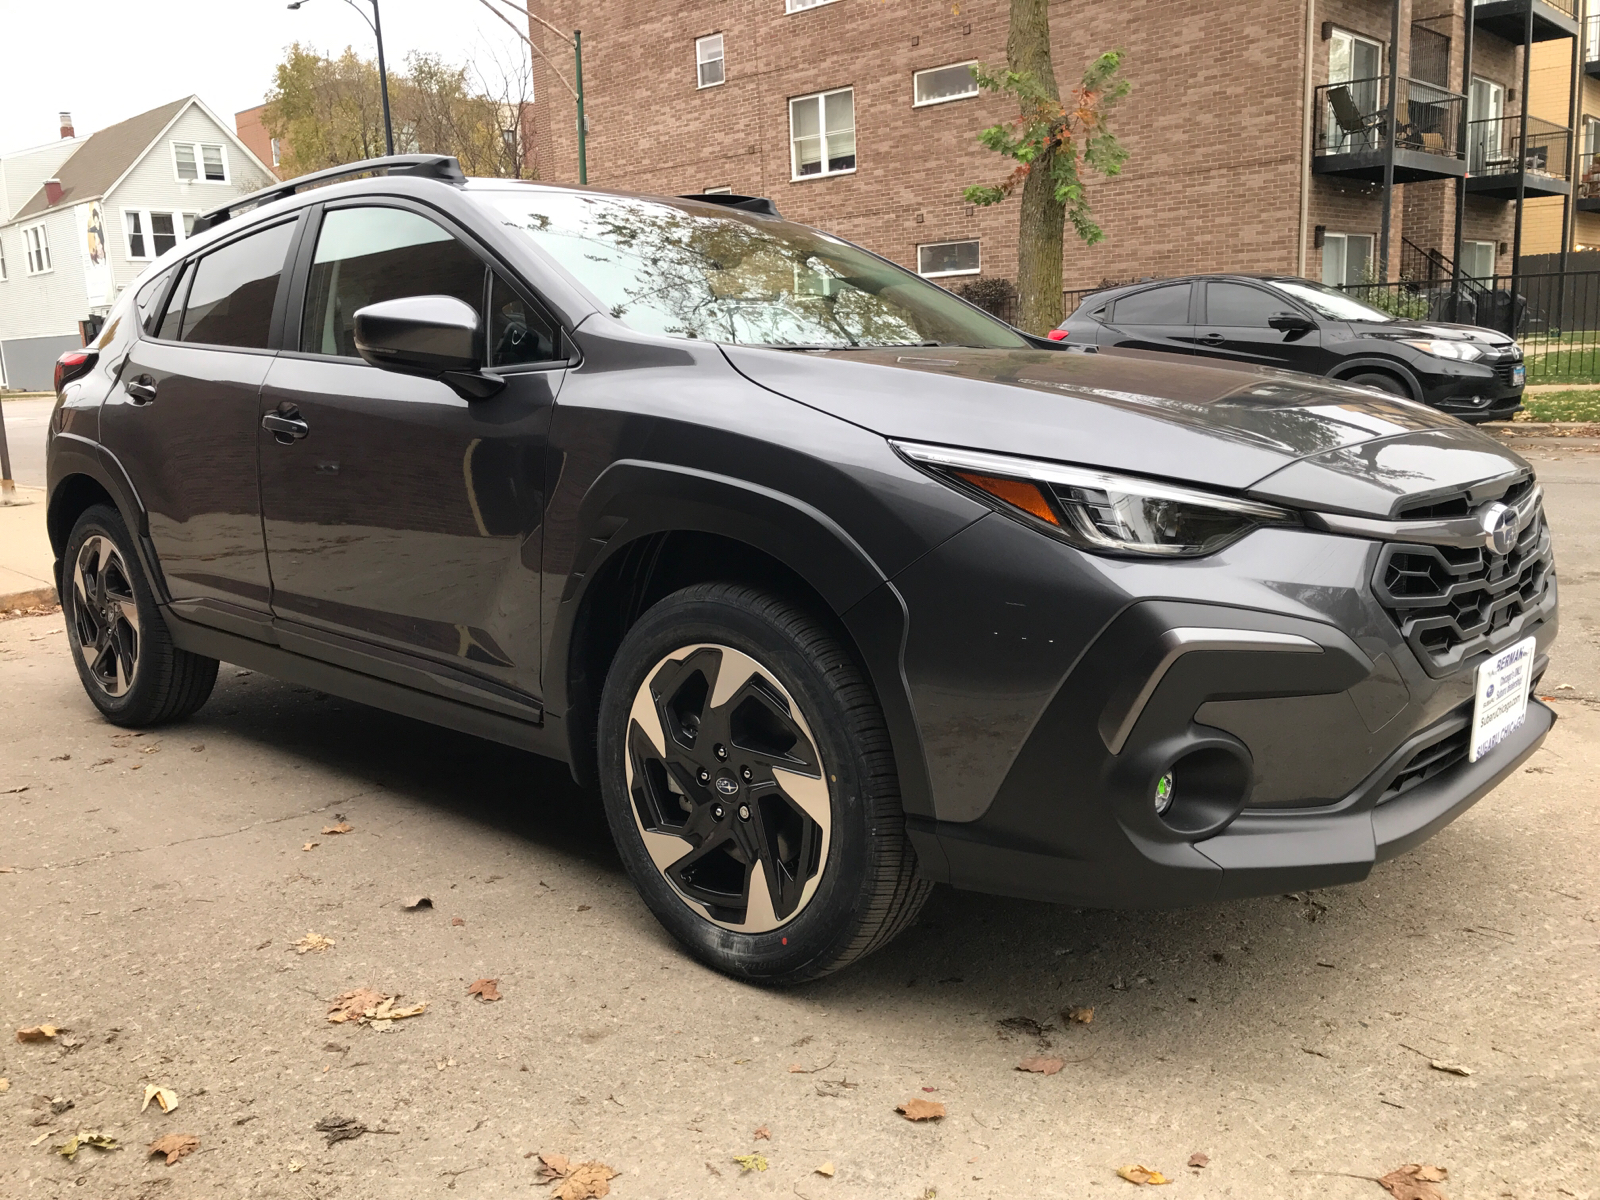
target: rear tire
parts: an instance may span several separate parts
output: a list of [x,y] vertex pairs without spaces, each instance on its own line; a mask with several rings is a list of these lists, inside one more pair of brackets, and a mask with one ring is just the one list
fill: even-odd
[[1407,399],[1412,399],[1409,391],[1401,381],[1394,376],[1381,372],[1372,371],[1361,373],[1339,381],[1354,386],[1362,386],[1372,388]]
[[669,595],[644,614],[623,639],[605,682],[599,716],[599,769],[605,812],[620,854],[642,897],[664,926],[700,961],[737,978],[768,984],[793,984],[826,976],[887,943],[913,919],[932,887],[916,876],[914,852],[906,836],[894,761],[880,706],[856,662],[825,626],[794,603],[740,584],[700,584]]
[[219,662],[175,647],[141,567],[130,535],[117,509],[95,504],[80,516],[68,538],[62,569],[61,598],[69,645],[86,694],[109,722],[126,727],[152,726],[190,716],[207,701],[215,682]]

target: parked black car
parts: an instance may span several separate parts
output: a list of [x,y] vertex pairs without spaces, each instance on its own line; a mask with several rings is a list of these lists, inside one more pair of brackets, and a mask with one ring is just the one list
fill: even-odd
[[1261,275],[1208,275],[1146,282],[1090,294],[1050,337],[1073,346],[1118,347],[1228,360],[1319,375],[1417,400],[1469,422],[1506,419],[1520,409],[1526,374],[1521,351],[1510,336],[1487,328],[1398,317],[1346,293],[1302,278]]
[[70,645],[88,696],[110,722],[136,727],[184,717],[207,700],[221,660],[567,761],[601,796],[620,853],[646,904],[693,953],[723,971],[764,982],[814,979],[883,944],[912,919],[932,883],[1091,905],[1167,906],[1355,881],[1458,816],[1534,751],[1555,719],[1530,693],[1556,632],[1556,582],[1539,489],[1527,464],[1489,437],[1421,407],[1342,386],[1167,358],[1062,353],[848,242],[780,219],[766,200],[646,197],[461,176],[453,160],[415,156],[293,181],[214,214],[127,290],[93,348],[62,358],[49,450],[49,522]]

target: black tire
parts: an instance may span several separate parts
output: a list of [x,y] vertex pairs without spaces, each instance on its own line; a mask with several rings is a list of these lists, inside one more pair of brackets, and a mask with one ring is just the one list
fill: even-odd
[[1383,372],[1367,371],[1347,378],[1340,381],[1351,385],[1369,387],[1408,399],[1413,398],[1403,382],[1394,376]]
[[107,720],[124,727],[148,727],[190,716],[210,697],[217,675],[219,661],[183,651],[174,646],[120,514],[110,506],[96,505],[82,513],[69,535],[62,567],[61,598],[70,649],[87,695]]
[[[828,975],[887,943],[912,921],[932,887],[916,875],[915,855],[906,836],[895,765],[881,709],[859,666],[831,632],[801,607],[746,585],[702,584],[680,590],[657,603],[630,629],[613,660],[602,694],[598,727],[599,774],[607,818],[623,862],[646,903],[665,927],[699,960],[733,977],[766,984],[795,984]],[[672,870],[691,891],[695,882],[680,865],[692,858],[727,883],[743,874],[744,908],[736,909],[692,898],[664,873]],[[696,753],[721,771],[713,780],[697,773],[666,729],[688,729],[679,698],[694,689],[682,681],[698,673],[701,700],[693,722]],[[649,837],[665,860],[678,852],[661,833],[654,795],[665,795],[682,809],[671,818],[707,831],[682,837],[685,858],[660,867],[645,843]],[[759,903],[750,881],[756,875],[735,834],[769,848],[755,865],[782,882]],[[716,680],[727,663],[751,670],[735,693],[716,705]],[[810,773],[809,812],[827,813],[827,831],[800,815],[804,771]],[[783,761],[807,765],[778,774],[768,751],[793,735]],[[706,743],[724,729],[730,752],[717,761]],[[635,719],[635,701],[642,696],[640,713],[656,723],[652,734]],[[680,664],[666,660],[692,647],[705,647]],[[815,847],[807,867],[800,849],[809,837]],[[798,721],[782,726],[792,700]],[[650,758],[658,737],[663,750]]]

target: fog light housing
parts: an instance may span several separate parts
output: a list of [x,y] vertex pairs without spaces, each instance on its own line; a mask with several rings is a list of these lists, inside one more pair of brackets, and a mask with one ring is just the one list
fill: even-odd
[[1172,772],[1168,771],[1157,780],[1154,791],[1154,805],[1157,815],[1165,815],[1172,806],[1174,798]]

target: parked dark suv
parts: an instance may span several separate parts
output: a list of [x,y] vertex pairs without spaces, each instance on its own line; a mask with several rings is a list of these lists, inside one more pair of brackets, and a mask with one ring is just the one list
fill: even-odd
[[1510,337],[1491,329],[1395,316],[1344,292],[1299,277],[1212,275],[1149,282],[1093,293],[1051,334],[1051,338],[1078,347],[1122,347],[1233,361],[1318,375],[1414,399],[1470,422],[1505,419],[1520,409],[1526,374],[1521,351]]
[[1025,336],[912,274],[832,236],[781,220],[766,200],[644,197],[462,176],[452,159],[405,157],[291,182],[213,214],[126,291],[94,347],[63,358],[49,450],[49,522],[70,645],[89,698],[112,723],[136,727],[184,717],[206,701],[221,660],[563,760],[600,793],[624,865],[657,917],[703,961],[750,980],[797,981],[822,975],[881,945],[911,920],[932,883],[1089,905],[1168,906],[1354,881],[1455,818],[1535,750],[1554,718],[1530,693],[1556,632],[1556,581],[1538,487],[1526,463],[1488,437],[1417,405],[1345,387],[1191,360],[1071,354]]

